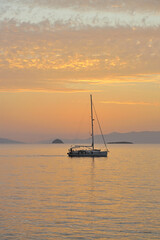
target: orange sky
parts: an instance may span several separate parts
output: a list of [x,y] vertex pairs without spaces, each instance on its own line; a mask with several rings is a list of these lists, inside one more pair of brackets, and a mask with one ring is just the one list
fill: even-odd
[[89,0],[47,1],[11,1],[7,0],[6,2],[0,1],[0,26],[1,30],[0,41],[0,109],[1,113],[0,136],[25,141],[36,141],[56,137],[67,138],[88,137],[90,130],[89,120],[90,115],[89,94],[92,93],[95,105],[105,134],[114,131],[126,132],[130,131],[160,130],[160,73],[159,69],[160,55],[160,18],[159,14],[160,4],[156,1],[133,1],[128,0],[112,1],[96,1],[92,4]]

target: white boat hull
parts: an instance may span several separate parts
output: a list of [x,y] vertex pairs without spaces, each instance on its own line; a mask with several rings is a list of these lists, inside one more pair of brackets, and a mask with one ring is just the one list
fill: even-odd
[[94,150],[73,150],[75,151],[70,151],[67,153],[69,157],[107,157],[107,155],[108,151]]

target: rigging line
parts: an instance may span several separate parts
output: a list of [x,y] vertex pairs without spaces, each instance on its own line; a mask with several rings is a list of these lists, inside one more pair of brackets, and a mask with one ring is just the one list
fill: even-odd
[[96,112],[94,104],[93,105],[93,106],[95,114],[98,124],[101,134],[103,141],[107,151],[108,151],[108,150],[105,140],[102,130],[98,117]]

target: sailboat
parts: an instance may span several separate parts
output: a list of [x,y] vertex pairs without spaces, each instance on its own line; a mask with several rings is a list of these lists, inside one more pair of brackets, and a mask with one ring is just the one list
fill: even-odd
[[91,133],[92,138],[92,142],[90,146],[79,145],[71,146],[67,153],[69,157],[107,157],[108,153],[108,151],[102,131],[98,118],[96,112],[95,113],[99,127],[100,129],[104,144],[106,148],[105,150],[97,149],[95,148],[94,139],[94,125],[93,110],[93,106],[92,95],[90,95],[91,111],[91,123],[92,135]]

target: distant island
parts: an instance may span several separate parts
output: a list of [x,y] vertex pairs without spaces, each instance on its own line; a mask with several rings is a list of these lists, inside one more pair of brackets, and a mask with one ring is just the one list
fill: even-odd
[[64,142],[63,141],[59,139],[56,139],[52,141],[52,144],[64,144]]
[[106,144],[133,144],[133,142],[121,141],[119,142],[109,142]]

